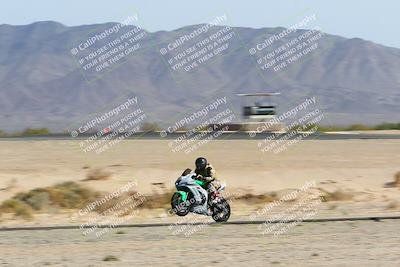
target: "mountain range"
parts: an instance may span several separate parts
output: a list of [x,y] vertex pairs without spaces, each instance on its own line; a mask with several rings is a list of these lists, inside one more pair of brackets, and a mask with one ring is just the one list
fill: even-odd
[[[302,39],[310,30],[301,29],[277,39],[286,29],[281,27],[256,29],[240,27],[214,26],[205,33],[198,33],[200,29],[207,29],[207,24],[186,26],[172,31],[149,32],[132,25],[124,25],[122,31],[110,33],[110,29],[114,29],[119,23],[109,23],[69,27],[53,21],[45,21],[17,26],[0,24],[0,130],[13,131],[29,127],[47,127],[54,131],[61,131],[75,127],[93,116],[114,108],[133,95],[138,97],[140,107],[146,112],[148,121],[168,125],[180,118],[191,114],[219,97],[227,97],[230,106],[238,115],[236,119],[240,121],[241,98],[235,94],[257,92],[280,92],[279,96],[274,96],[271,101],[277,105],[277,113],[283,113],[306,99],[315,96],[319,107],[325,114],[323,124],[337,124],[395,122],[400,121],[400,49],[385,46],[357,38],[350,39],[325,33],[316,42],[317,48],[290,62],[282,70],[264,70],[259,62],[270,62],[265,57],[285,60],[283,53],[302,43],[311,47],[309,39]],[[112,51],[110,43],[125,34],[126,38],[118,46],[128,42],[129,53],[101,71],[85,70],[79,61],[93,53],[101,54],[101,48],[109,45],[107,51]],[[201,47],[214,44],[210,57],[205,57],[209,52],[196,59],[193,55],[195,50],[201,53]],[[82,47],[92,38],[98,38],[89,48]],[[294,40],[300,41],[290,48],[289,44]],[[273,43],[267,44],[271,37],[277,37]],[[257,50],[255,56],[250,52],[253,47]],[[136,38],[130,45],[128,41],[130,37]],[[279,52],[279,48],[286,45],[286,50]],[[276,51],[273,58],[270,53]],[[97,54],[97,62],[101,61]]]

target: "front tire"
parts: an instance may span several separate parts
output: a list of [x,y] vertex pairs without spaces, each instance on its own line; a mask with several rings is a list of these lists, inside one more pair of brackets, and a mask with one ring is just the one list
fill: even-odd
[[171,206],[172,210],[176,215],[181,216],[186,216],[190,211],[190,207],[187,202],[189,201],[183,201],[182,198],[181,194],[177,192],[175,192],[172,197],[171,200]]

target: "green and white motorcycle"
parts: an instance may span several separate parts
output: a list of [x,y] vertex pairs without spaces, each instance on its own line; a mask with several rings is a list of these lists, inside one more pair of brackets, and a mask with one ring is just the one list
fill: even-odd
[[173,195],[171,199],[172,212],[179,216],[185,216],[190,212],[211,216],[217,222],[227,222],[230,216],[231,210],[228,202],[220,193],[225,189],[225,185],[223,185],[215,192],[209,194],[207,191],[208,183],[203,181],[197,180],[195,173],[190,173],[187,175],[179,177],[175,184],[177,191]]

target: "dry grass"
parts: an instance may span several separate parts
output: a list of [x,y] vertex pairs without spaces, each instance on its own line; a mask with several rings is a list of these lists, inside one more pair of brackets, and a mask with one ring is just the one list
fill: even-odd
[[[37,188],[29,191],[16,194],[13,198],[6,201],[0,206],[0,212],[7,213],[13,213],[24,218],[32,218],[34,212],[46,212],[49,208],[70,209],[77,209],[82,208],[91,203],[104,197],[105,193],[92,190],[73,182],[67,182],[53,186],[42,188]],[[133,209],[123,212],[122,211],[129,204],[121,205],[119,209],[115,209],[119,203],[123,203],[130,198],[129,205],[134,204],[134,209],[150,209],[169,208],[171,197],[176,190],[173,188],[166,188],[165,184],[159,184],[157,183],[152,193],[148,195],[143,195],[138,192],[132,191],[123,193],[118,196],[107,201],[93,210],[98,213],[103,213],[109,210],[122,216],[128,215]],[[248,204],[260,204],[270,202],[278,199],[276,193],[262,194],[259,195],[250,193],[248,193],[235,197],[235,201],[242,201]]]
[[396,173],[394,177],[395,179],[395,183],[398,185],[400,185],[400,171]]
[[393,182],[389,182],[385,184],[385,187],[400,187],[400,171],[396,172],[398,173],[395,173],[394,177],[394,181]]
[[103,180],[107,180],[111,178],[111,173],[100,168],[96,168],[96,169],[91,170],[88,172],[86,178],[82,180],[85,181],[90,181],[95,180],[93,181]]
[[[142,209],[152,209],[165,208],[169,208],[171,204],[170,205],[171,198],[176,189],[166,189],[161,191],[153,191],[153,193],[148,195],[144,195],[139,192],[132,191],[126,192],[122,194],[117,197],[110,200],[100,206],[96,207],[95,211],[99,213],[103,213],[107,210],[117,206],[119,203],[123,203],[130,198],[129,206],[133,204],[135,208]],[[128,215],[132,210],[121,214],[123,216]],[[121,206],[122,211],[128,204]]]
[[243,195],[235,197],[235,200],[243,201],[247,203],[245,204],[260,204],[272,202],[276,200],[278,200],[277,194],[274,192],[267,194],[257,194],[247,193]]
[[328,209],[330,210],[334,210],[339,206],[337,204],[332,204],[328,206]]
[[[93,202],[102,198],[107,194],[89,189],[73,182],[66,182],[53,186],[33,189],[27,192],[22,192],[17,194],[12,198],[3,202],[0,206],[0,213],[12,213],[17,216],[27,219],[33,218],[33,212],[46,212],[49,208],[70,209],[80,209]],[[160,191],[155,191],[151,194],[146,196],[134,191],[125,192],[116,197],[109,200],[103,204],[96,207],[94,211],[98,213],[102,213],[117,206],[117,204],[127,202],[129,205],[134,204],[136,208],[150,209],[157,208],[168,208],[170,205],[170,200],[174,190],[164,189]],[[122,205],[118,210],[113,209],[113,212],[118,212],[128,205]],[[121,216],[128,215],[132,210],[121,214]],[[125,201],[130,199],[130,201]]]
[[0,214],[3,213],[13,213],[16,217],[20,217],[24,219],[29,220],[33,218],[32,209],[30,206],[19,200],[14,199],[10,199],[5,201],[0,205]]
[[170,189],[162,192],[157,192],[150,195],[146,197],[146,200],[141,207],[144,208],[152,209],[157,208],[169,208],[171,204],[171,198],[173,194],[176,190],[174,189]]
[[[134,204],[134,208],[141,208],[146,199],[147,198],[138,192],[132,191],[128,191],[130,192],[125,192],[116,197],[110,199],[103,204],[95,208],[94,211],[98,213],[103,213],[111,209],[113,214],[119,214],[120,216],[124,216],[128,215],[132,212],[133,208],[126,210],[125,209],[128,205]],[[104,195],[102,195],[97,199],[101,199]],[[117,205],[120,204],[119,206]]]
[[100,193],[89,189],[82,186],[76,183],[72,182],[65,182],[57,185],[43,188],[39,188],[31,190],[25,193],[19,193],[15,196],[13,198],[21,201],[31,206],[35,210],[42,210],[49,206],[50,206],[68,209],[74,209],[82,207],[91,201],[93,201],[101,195]]
[[333,192],[329,192],[325,190],[320,188],[319,190],[321,191],[321,197],[324,202],[335,201],[348,201],[353,200],[354,196],[355,195],[349,192],[346,192],[340,189],[337,189],[337,190]]
[[33,218],[33,211],[46,211],[47,208],[52,207],[71,209],[77,209],[82,207],[99,197],[102,194],[83,187],[73,182],[65,182],[54,186],[42,188],[38,188],[25,192],[18,193],[14,197],[3,202],[0,206],[0,213],[14,213],[14,215],[27,219]]
[[394,210],[395,210],[400,208],[400,203],[397,201],[392,201],[388,204],[387,209]]
[[[27,192],[18,193],[12,198],[3,202],[0,206],[0,213],[14,213],[14,215],[27,219],[32,218],[34,212],[47,212],[49,208],[68,209],[80,209],[97,200],[101,200],[107,193],[100,192],[89,189],[77,183],[71,182],[66,182],[53,186],[33,189]],[[159,209],[170,208],[170,203],[171,197],[176,190],[173,188],[168,188],[162,183],[155,183],[152,194],[143,195],[136,191],[131,191],[123,193],[107,201],[94,209],[94,212],[108,214],[110,211],[119,216],[126,216],[135,209]],[[273,192],[265,194],[255,194],[247,192],[234,196],[235,201],[242,202],[248,205],[256,205],[269,203],[280,199],[279,192]],[[322,189],[318,189],[323,201],[347,201],[352,200],[354,194],[340,190],[329,192]],[[133,208],[126,210],[126,206],[133,206]]]
[[400,187],[400,171],[398,172],[394,175],[394,182],[396,187]]
[[119,261],[119,260],[116,256],[110,255],[109,255],[105,257],[104,256],[103,261]]

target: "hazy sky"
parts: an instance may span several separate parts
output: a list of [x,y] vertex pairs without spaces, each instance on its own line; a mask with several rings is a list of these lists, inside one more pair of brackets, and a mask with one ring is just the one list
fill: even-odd
[[257,1],[209,0],[196,1],[190,0],[170,0],[158,1],[144,0],[140,1],[134,0],[8,0],[1,0],[0,19],[0,24],[6,23],[16,25],[27,24],[37,21],[50,20],[57,21],[70,26],[75,25],[99,23],[122,20],[130,14],[138,14],[141,26],[150,31],[169,30],[196,23],[207,22],[208,18],[225,13],[228,18],[228,25],[261,28],[259,27],[291,26],[302,13],[308,14],[315,13],[318,19],[317,25],[321,27],[327,33],[340,35],[346,37],[358,37],[386,45],[400,48],[400,37],[399,33],[400,19],[400,0],[382,0],[378,1],[366,0],[285,0],[278,1],[262,0]]

